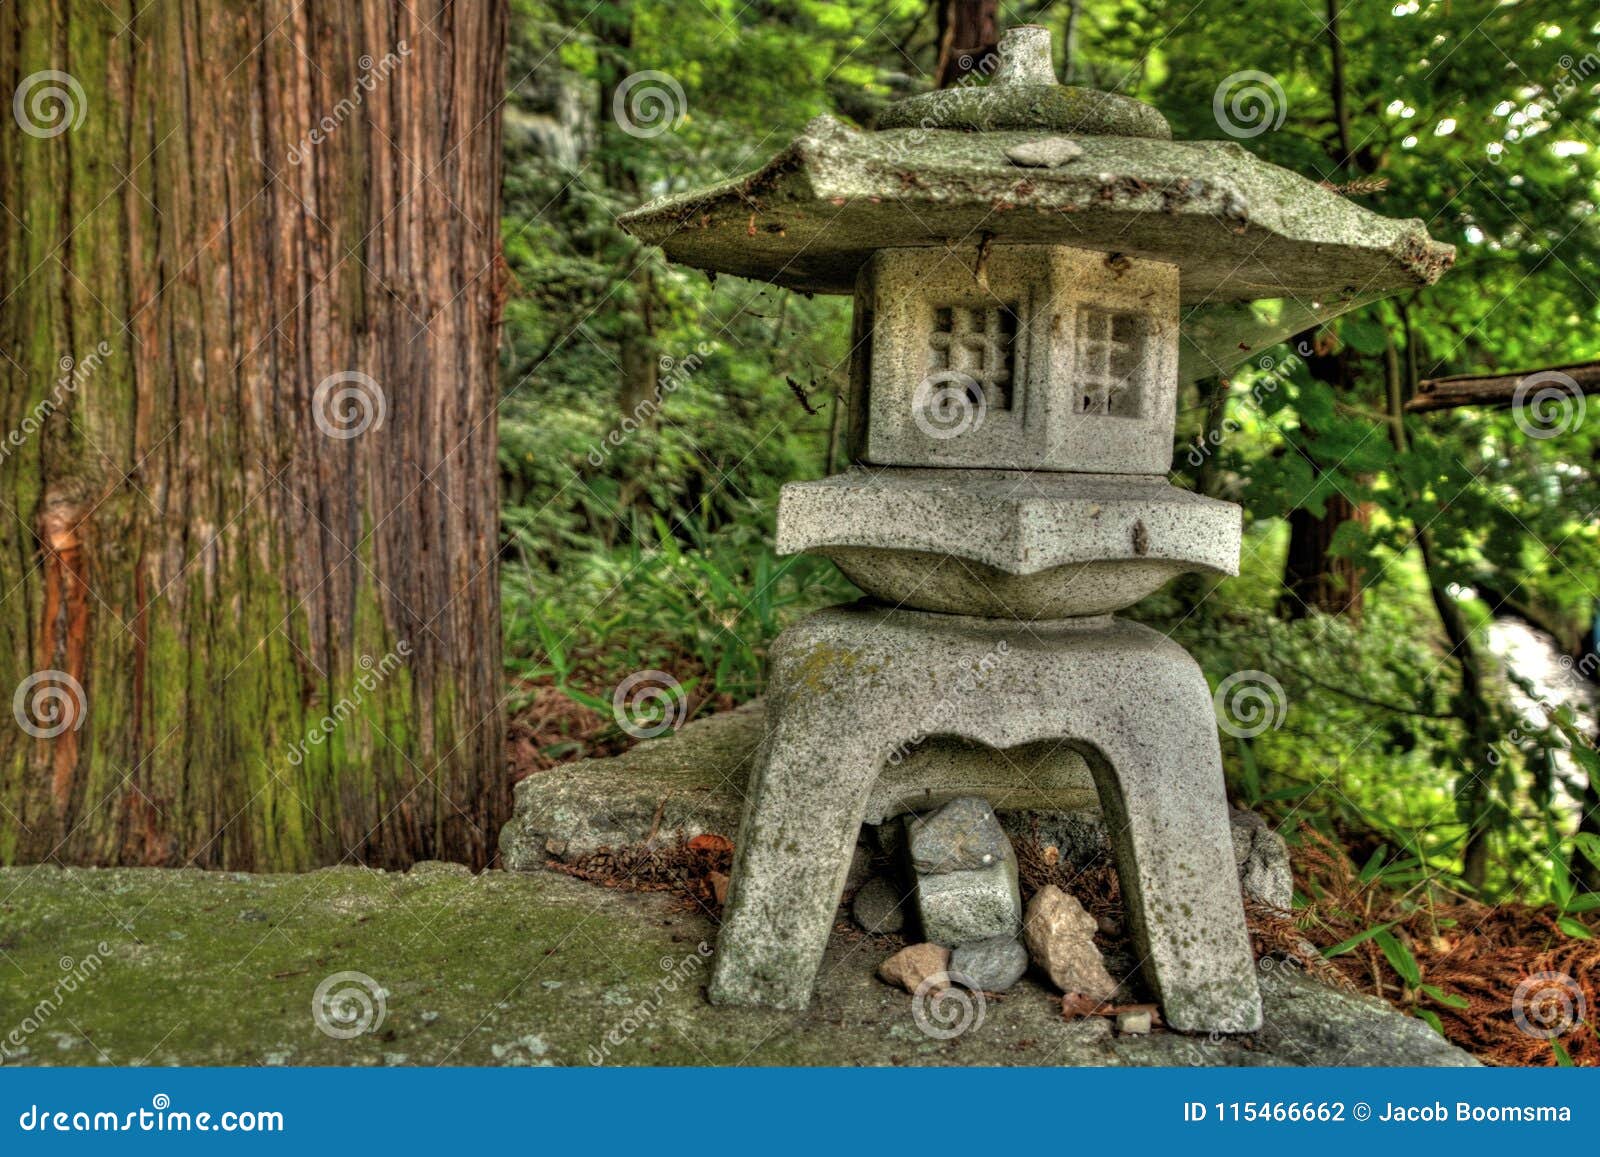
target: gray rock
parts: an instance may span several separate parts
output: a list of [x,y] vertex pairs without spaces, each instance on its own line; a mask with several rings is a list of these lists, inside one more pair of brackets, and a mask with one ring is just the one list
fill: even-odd
[[1097,808],[1079,810],[1011,809],[998,811],[1002,827],[1013,842],[1026,841],[1037,843],[1041,847],[1056,847],[1062,864],[1074,871],[1081,871],[1099,862],[1108,862],[1112,852],[1109,836]]
[[516,785],[514,811],[498,837],[502,863],[511,870],[541,869],[550,858],[568,862],[599,849],[641,843],[651,837],[673,839],[709,833],[732,837],[737,831],[752,758],[762,736],[763,712],[760,702],[693,722],[674,735],[642,743],[618,757],[577,761],[529,776]]
[[1116,993],[1117,983],[1106,969],[1103,959],[1093,939],[1098,924],[1076,899],[1052,884],[1035,893],[1028,906],[1024,927],[1028,953],[1064,994],[1080,994],[1096,1001],[1108,1000]]
[[845,892],[850,893],[862,887],[872,875],[872,851],[865,845],[858,843],[853,854],[850,866],[846,875]]
[[930,941],[947,945],[959,945],[996,937],[1014,937],[1020,929],[1022,908],[1016,861],[1008,846],[1005,859],[985,868],[917,876],[916,885],[917,908],[925,937]]
[[852,916],[864,930],[874,934],[897,933],[905,927],[907,902],[901,891],[888,878],[879,876],[869,880],[857,891],[852,904]]
[[1281,836],[1261,817],[1251,812],[1233,809],[1230,816],[1234,851],[1244,894],[1260,903],[1286,911],[1293,907],[1293,878],[1287,846]]
[[1001,937],[959,946],[953,951],[950,962],[950,970],[955,976],[967,978],[973,987],[990,992],[1003,992],[1008,990],[1025,974],[1029,961],[1028,953],[1022,942],[1013,937]]
[[1033,168],[1055,168],[1078,159],[1083,155],[1083,148],[1076,141],[1066,137],[1051,137],[1038,140],[1024,141],[1007,149],[1005,155],[1014,165]]
[[903,817],[895,816],[880,823],[867,823],[863,830],[869,834],[872,842],[880,854],[896,864],[901,863],[905,851],[906,843]]
[[955,800],[927,815],[914,818],[908,824],[908,840],[912,868],[919,876],[985,868],[1001,862],[1012,854],[1010,844],[989,803],[984,799],[967,797]]

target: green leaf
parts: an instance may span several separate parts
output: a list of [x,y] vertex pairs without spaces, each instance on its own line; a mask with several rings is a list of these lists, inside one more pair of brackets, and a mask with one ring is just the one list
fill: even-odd
[[1580,833],[1574,837],[1574,845],[1577,850],[1596,867],[1600,869],[1600,836],[1590,833]]
[[1398,921],[1388,923],[1370,928],[1340,943],[1322,950],[1323,957],[1330,959],[1349,951],[1393,927]]
[[1384,929],[1376,932],[1374,938],[1390,964],[1410,988],[1417,988],[1421,982],[1421,970],[1410,950],[1388,930]]
[[1420,986],[1420,991],[1425,994],[1434,1002],[1450,1008],[1463,1010],[1470,1007],[1470,1002],[1466,997],[1455,994],[1450,994],[1433,985],[1425,984]]
[[1550,1041],[1558,1067],[1574,1067],[1574,1062],[1568,1050],[1556,1038]]
[[1382,843],[1375,849],[1361,870],[1358,881],[1363,884],[1369,883],[1383,871],[1384,859],[1388,850],[1388,843]]
[[1571,917],[1564,916],[1557,920],[1558,927],[1568,936],[1575,939],[1587,940],[1594,939],[1593,935],[1586,926]]
[[1442,1037],[1445,1036],[1443,1025],[1439,1017],[1430,1010],[1418,1008],[1413,1010],[1415,1016],[1425,1022],[1437,1033]]

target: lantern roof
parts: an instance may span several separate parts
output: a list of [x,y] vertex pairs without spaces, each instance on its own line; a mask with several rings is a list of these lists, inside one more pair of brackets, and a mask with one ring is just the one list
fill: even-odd
[[1184,335],[1182,375],[1190,378],[1218,372],[1301,329],[1402,289],[1432,284],[1454,262],[1454,247],[1433,241],[1421,221],[1385,218],[1309,179],[1255,157],[1234,140],[1175,142],[1160,112],[1128,97],[1055,84],[1047,30],[1030,27],[1008,31],[1000,44],[1000,66],[990,84],[924,94],[889,107],[876,131],[857,130],[830,116],[818,117],[785,149],[752,174],[650,202],[620,219],[626,230],[684,264],[813,293],[851,293],[866,258],[882,248],[975,249],[995,244],[1055,244],[1171,263],[1179,268]]

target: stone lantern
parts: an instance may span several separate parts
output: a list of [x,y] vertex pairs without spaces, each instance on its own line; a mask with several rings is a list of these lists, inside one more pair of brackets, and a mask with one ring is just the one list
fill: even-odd
[[765,736],[751,780],[710,991],[713,1001],[797,1008],[808,1002],[860,826],[964,796],[1071,807],[1094,795],[1106,816],[1143,972],[1176,1030],[1246,1032],[1261,1026],[1261,1008],[1234,866],[1213,697],[1196,662],[1161,632],[1112,616],[1183,572],[1237,573],[1240,510],[1168,484],[1179,382],[1225,372],[1260,348],[1401,288],[1433,283],[1454,257],[1416,222],[1384,219],[1227,141],[1176,143],[1158,111],[1125,97],[1056,85],[1047,30],[1025,26],[1004,35],[992,83],[919,96],[889,107],[877,131],[863,133],[825,116],[755,174],[653,203],[623,218],[626,228],[682,263],[807,291],[855,295],[849,414],[852,468],[828,479],[785,485],[778,510],[778,550],[830,557],[869,597],[815,614],[783,633],[773,651]]

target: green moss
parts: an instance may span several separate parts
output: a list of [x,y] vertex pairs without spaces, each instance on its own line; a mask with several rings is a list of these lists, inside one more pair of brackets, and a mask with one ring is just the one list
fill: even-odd
[[[871,977],[889,942],[835,936],[825,959],[813,1008],[795,1013],[710,1006],[704,997],[716,927],[664,896],[620,893],[549,873],[471,875],[459,867],[430,863],[403,875],[340,867],[294,876],[149,869],[0,868],[0,1026],[5,1061],[36,1064],[589,1064],[1214,1064],[1273,1063],[1276,1053],[1294,1061],[1456,1063],[1464,1058],[1415,1019],[1324,990],[1279,968],[1262,975],[1275,1043],[1211,1042],[1164,1033],[1112,1041],[1104,1025],[1063,1022],[1057,996],[1027,979],[1002,1002],[987,1002],[985,1022],[951,1041],[932,1040],[915,1027],[908,997]],[[313,1017],[313,996],[324,979],[341,972],[364,973],[383,994],[384,1018],[372,1031],[346,1040],[324,1034]],[[93,959],[93,974],[41,1015],[40,1002]],[[1347,1040],[1329,1032],[1329,1024],[1348,1025]]]

